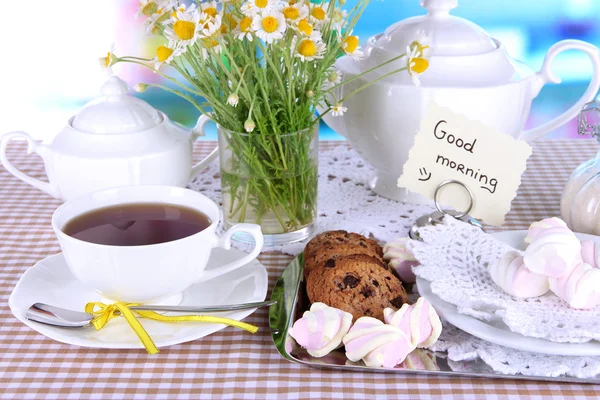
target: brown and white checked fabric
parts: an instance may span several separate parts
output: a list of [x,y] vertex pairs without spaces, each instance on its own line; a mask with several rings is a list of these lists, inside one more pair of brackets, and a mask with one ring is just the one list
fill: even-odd
[[[24,399],[29,398],[138,398],[142,399],[207,398],[339,398],[345,399],[443,397],[479,399],[483,397],[497,399],[527,397],[550,399],[597,397],[600,393],[600,386],[433,376],[343,372],[324,369],[316,369],[287,362],[279,356],[270,338],[266,309],[260,309],[246,321],[261,328],[255,336],[229,328],[199,340],[162,349],[158,355],[150,356],[143,350],[101,350],[76,347],[55,342],[29,329],[13,317],[7,305],[8,297],[23,272],[43,258],[60,251],[50,226],[50,217],[59,202],[16,179],[0,167],[0,398]],[[562,188],[570,172],[581,162],[594,156],[598,146],[590,140],[548,140],[536,143],[521,188],[503,229],[525,229],[532,220],[559,214],[559,201]],[[44,177],[43,165],[37,156],[26,156],[25,146],[18,143],[10,145],[9,158],[24,172],[38,178]],[[291,258],[282,254],[266,253],[259,258],[268,268],[271,287]],[[196,146],[197,157],[208,153],[215,143],[205,142]],[[322,150],[344,143],[322,142]]]

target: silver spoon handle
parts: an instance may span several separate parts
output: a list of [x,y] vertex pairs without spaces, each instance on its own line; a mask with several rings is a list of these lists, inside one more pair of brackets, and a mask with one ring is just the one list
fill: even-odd
[[159,311],[184,312],[194,312],[198,313],[219,312],[241,310],[273,305],[277,302],[274,300],[268,300],[268,301],[230,305],[208,306],[204,307],[186,306],[170,306],[150,305],[130,306],[129,309],[134,310]]

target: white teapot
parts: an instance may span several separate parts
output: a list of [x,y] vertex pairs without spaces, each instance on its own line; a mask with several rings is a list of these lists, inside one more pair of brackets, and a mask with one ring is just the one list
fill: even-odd
[[[210,119],[203,115],[194,129],[190,132],[173,124],[164,113],[157,111],[144,101],[128,95],[127,83],[113,75],[102,87],[102,97],[90,102],[76,115],[70,119],[67,125],[53,140],[50,145],[37,143],[26,132],[11,132],[3,135],[0,150],[0,162],[14,176],[58,199],[65,201],[83,194],[111,187],[133,185],[164,185],[184,187],[191,176],[203,169],[216,155],[216,150],[204,160],[192,167],[192,142],[203,133],[204,125]],[[16,169],[8,160],[5,153],[9,140],[22,137],[28,141],[28,153],[34,152],[42,157],[49,183],[33,178]]]
[[[405,52],[411,42],[422,36],[427,37],[431,48],[430,66],[420,78],[420,87],[415,85],[408,73],[398,73],[373,84],[358,94],[343,102],[349,111],[342,116],[333,117],[328,113],[323,119],[336,132],[346,137],[357,152],[376,169],[376,175],[371,182],[372,189],[384,197],[404,202],[419,203],[427,201],[424,197],[397,187],[397,181],[429,104],[433,102],[520,139],[532,141],[559,127],[575,117],[582,107],[594,97],[600,87],[600,49],[590,44],[575,40],[564,40],[553,45],[546,56],[541,71],[536,73],[526,66],[508,56],[502,44],[472,22],[450,15],[450,10],[458,5],[458,0],[421,0],[421,5],[427,9],[428,15],[414,17],[395,23],[382,33],[370,38],[365,48],[365,58],[359,62],[348,56],[340,58],[336,64],[346,79],[366,71]],[[579,101],[562,114],[540,126],[530,130],[523,129],[532,101],[547,82],[559,83],[560,79],[551,71],[551,63],[558,54],[569,49],[584,51],[593,63],[593,76],[587,89]],[[369,82],[406,65],[406,59],[401,59],[367,74],[342,86],[337,95],[338,99]]]

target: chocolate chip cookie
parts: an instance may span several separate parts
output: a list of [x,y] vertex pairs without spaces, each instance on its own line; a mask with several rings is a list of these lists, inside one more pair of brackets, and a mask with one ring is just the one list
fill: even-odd
[[355,233],[351,233],[341,230],[336,231],[329,231],[321,233],[311,240],[307,245],[304,252],[304,274],[306,278],[315,270],[321,270],[326,263],[330,263],[337,258],[348,255],[357,254],[365,254],[376,258],[382,262],[383,252],[381,246],[376,242],[361,235]]
[[399,309],[403,304],[408,302],[408,297],[399,279],[389,271],[385,269],[383,263],[375,257],[362,254],[351,255],[338,257],[318,274],[309,274],[307,281],[307,293],[311,302],[322,302],[328,305],[351,313],[355,320],[363,316],[370,316],[384,321],[383,310],[387,308]]

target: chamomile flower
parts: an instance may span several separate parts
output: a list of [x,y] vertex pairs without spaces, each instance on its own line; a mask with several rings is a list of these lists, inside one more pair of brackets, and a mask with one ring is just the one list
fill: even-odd
[[284,4],[281,10],[287,22],[294,22],[294,23],[306,18],[308,16],[309,8],[304,4]]
[[164,0],[140,0],[139,5],[139,10],[135,15],[136,19],[143,15],[144,16],[149,17],[153,15],[159,9],[163,7]]
[[103,57],[99,57],[98,61],[100,66],[103,70],[109,70],[112,65],[117,61],[117,58],[114,53],[114,48],[115,48],[114,44],[112,44],[109,52],[107,52],[106,56]]
[[237,106],[239,101],[239,97],[237,93],[233,93],[229,95],[227,100],[227,104],[232,105],[230,106],[235,107]]
[[296,49],[295,56],[300,58],[303,61],[310,61],[323,58],[326,46],[323,42],[318,41],[314,41],[309,38],[304,38],[306,39],[301,39],[297,44],[295,40],[292,47]]
[[332,29],[339,31],[341,31],[346,22],[348,15],[347,11],[339,8],[335,8],[331,19],[331,23]]
[[166,21],[168,21],[173,11],[173,5],[169,3],[162,8],[157,9],[157,11],[147,18],[144,24],[146,32],[153,34],[160,34],[162,26]]
[[244,122],[244,127],[245,131],[249,133],[253,131],[254,130],[256,125],[255,124],[251,119],[249,119]]
[[233,31],[234,36],[239,40],[249,39],[248,40],[253,42],[253,36],[251,31],[252,23],[252,19],[246,16],[240,20],[238,25]]
[[226,34],[227,32],[232,31],[237,27],[238,22],[234,15],[231,13],[225,13],[222,16],[221,34]]
[[330,19],[328,13],[329,3],[323,3],[317,4],[311,4],[310,9],[310,20],[317,28],[329,22]]
[[299,20],[295,26],[295,29],[299,32],[301,36],[310,38],[314,41],[321,41],[322,39],[321,33],[317,30],[315,30],[313,24],[310,23],[307,18]]
[[248,0],[242,5],[241,9],[242,13],[247,16],[252,17],[256,16],[257,14],[265,11],[270,8],[275,7],[277,3],[277,0]]
[[420,76],[429,66],[429,60],[425,57],[424,46],[420,43],[416,41],[407,46],[407,70],[411,77],[413,82],[417,87],[420,86]]
[[148,86],[147,84],[141,83],[137,83],[139,84],[135,84],[133,88],[134,90],[134,91],[142,93],[145,92]]
[[277,40],[281,39],[286,30],[287,27],[284,15],[275,9],[271,8],[256,15],[253,19],[252,28],[256,33],[259,38],[270,44]]
[[425,58],[429,58],[431,51],[431,38],[422,31],[418,30],[415,34],[414,37],[409,46],[409,48],[416,50],[417,54],[421,57]]
[[216,17],[218,13],[217,6],[217,2],[215,1],[209,1],[201,3],[200,2],[199,9],[200,7],[200,12],[205,14],[212,18]]
[[205,61],[211,58],[211,51],[218,55],[221,54],[222,47],[220,43],[217,39],[216,35],[212,37],[202,38],[199,42],[203,45],[201,50],[202,56]]
[[347,107],[344,107],[342,103],[336,103],[332,108],[332,116],[334,117],[341,116],[347,111]]
[[205,38],[209,38],[213,36],[221,31],[222,23],[222,19],[221,15],[218,15],[214,18],[210,18],[206,20],[201,31],[201,36]]
[[172,24],[165,29],[165,34],[168,40],[176,43],[180,46],[187,46],[195,43],[199,36],[199,33],[202,28],[202,24],[200,23],[201,15],[194,5],[187,8],[183,4],[173,13]]
[[330,67],[326,72],[325,77],[325,79],[323,83],[323,89],[328,89],[336,85],[341,83],[342,79],[342,73],[334,67]]
[[350,56],[357,60],[362,59],[363,53],[359,44],[359,40],[358,36],[348,36],[344,41],[341,47],[345,54]]
[[156,56],[153,60],[155,69],[157,70],[164,64],[170,64],[173,59],[178,56],[182,54],[185,50],[185,48],[179,48],[175,46],[167,45],[168,46],[162,45],[156,49]]

